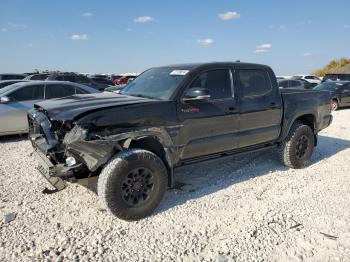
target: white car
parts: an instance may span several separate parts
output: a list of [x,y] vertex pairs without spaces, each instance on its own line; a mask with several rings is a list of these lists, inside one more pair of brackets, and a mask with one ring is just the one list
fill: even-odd
[[298,76],[293,76],[292,79],[303,79],[311,83],[319,84],[321,83],[321,79],[315,76],[311,75],[296,75]]

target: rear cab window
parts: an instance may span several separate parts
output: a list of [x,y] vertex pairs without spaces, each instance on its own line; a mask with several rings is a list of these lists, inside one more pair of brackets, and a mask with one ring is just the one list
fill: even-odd
[[257,97],[264,96],[268,94],[272,91],[272,87],[269,76],[268,75],[266,71],[261,69],[239,69],[238,72],[238,77],[240,84],[242,94],[242,98]]

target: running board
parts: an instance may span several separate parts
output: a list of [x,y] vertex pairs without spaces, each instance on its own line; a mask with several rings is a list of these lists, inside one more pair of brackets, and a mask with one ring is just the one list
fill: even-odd
[[245,149],[240,149],[214,154],[202,157],[187,159],[183,161],[181,161],[179,165],[173,168],[182,168],[180,167],[185,166],[189,165],[206,161],[213,161],[220,160],[234,156],[241,155],[249,153],[258,152],[272,149],[277,147],[277,143],[272,145],[256,146],[244,148]]

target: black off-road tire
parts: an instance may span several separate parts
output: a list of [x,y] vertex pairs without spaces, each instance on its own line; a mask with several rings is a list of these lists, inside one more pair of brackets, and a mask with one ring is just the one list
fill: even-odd
[[[131,221],[141,219],[152,214],[163,198],[168,186],[168,181],[167,170],[162,160],[152,152],[140,149],[132,149],[116,154],[107,164],[100,174],[97,187],[98,193],[102,207],[120,219]],[[125,190],[134,192],[136,194],[145,191],[139,190],[131,190],[136,183],[137,182],[130,182],[129,177],[135,177],[135,169],[137,174],[139,169],[144,169],[150,172],[152,176],[153,187],[145,200],[142,196],[140,199],[141,202],[136,204],[132,201],[134,200],[129,193],[124,192]],[[125,187],[125,183],[135,183],[130,187]],[[133,202],[131,205],[128,201]],[[139,188],[141,183],[137,185]]]
[[[302,123],[303,122],[296,121],[292,126],[290,130],[288,135],[279,148],[281,161],[288,167],[296,169],[302,168],[308,165],[308,164],[313,152],[315,142],[315,138],[312,130],[309,126]],[[306,138],[307,144],[304,155],[300,153],[297,148]]]

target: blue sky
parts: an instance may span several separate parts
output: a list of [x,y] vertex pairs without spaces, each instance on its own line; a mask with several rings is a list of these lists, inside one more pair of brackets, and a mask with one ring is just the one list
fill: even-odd
[[62,0],[58,1],[38,0],[2,0],[0,6],[0,72],[17,72],[30,71],[36,68],[41,69],[104,73],[139,72],[153,66],[186,62],[227,61],[237,60],[269,64],[280,76],[301,73],[308,73],[325,65],[331,58],[350,57],[350,0],[321,1],[311,0],[278,1],[274,0],[193,0],[161,1],[152,0],[144,1]]

